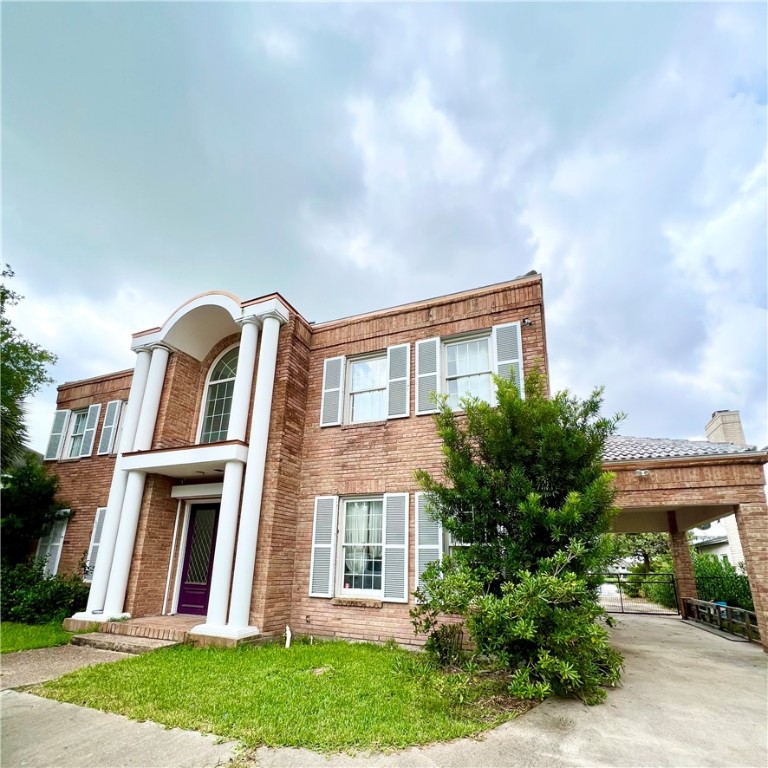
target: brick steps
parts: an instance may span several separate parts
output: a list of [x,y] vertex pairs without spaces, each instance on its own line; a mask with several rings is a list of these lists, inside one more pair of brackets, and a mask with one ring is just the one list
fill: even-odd
[[95,632],[131,637],[144,638],[182,643],[188,640],[189,629],[195,624],[203,620],[195,618],[184,621],[170,617],[163,617],[156,619],[137,619],[126,621],[111,621],[95,623],[71,618],[65,619],[63,625],[66,630],[76,632]]
[[76,635],[71,638],[71,645],[86,646],[103,650],[108,650],[132,654],[140,654],[155,650],[159,648],[168,647],[179,644],[177,641],[165,640],[105,632],[96,632],[82,635]]

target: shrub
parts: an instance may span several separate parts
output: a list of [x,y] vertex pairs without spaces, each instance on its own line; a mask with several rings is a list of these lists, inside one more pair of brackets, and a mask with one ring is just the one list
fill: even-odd
[[728,561],[709,554],[693,555],[694,571],[699,599],[712,602],[723,601],[732,606],[754,611],[754,605],[748,579],[742,565],[735,567]]
[[77,611],[83,610],[86,605],[89,588],[78,575],[58,575],[47,578],[44,573],[44,564],[41,560],[9,566],[3,566],[0,578],[0,599],[2,606],[2,620],[33,624],[43,624],[61,620]]
[[430,634],[428,646],[442,663],[456,658],[455,630],[446,630],[439,617],[448,613],[462,616],[480,659],[505,667],[511,679],[510,692],[521,699],[541,699],[551,694],[572,695],[592,704],[605,698],[604,685],[615,685],[619,679],[622,657],[608,646],[607,616],[595,599],[604,570],[612,555],[612,543],[607,535],[615,511],[613,477],[602,470],[603,446],[618,420],[600,417],[601,394],[598,389],[584,402],[562,391],[550,399],[541,373],[533,372],[526,380],[524,399],[512,380],[495,378],[498,405],[493,406],[472,398],[462,399],[463,415],[454,413],[443,397],[435,420],[445,456],[442,479],[421,470],[415,474],[429,501],[431,514],[463,547],[440,565],[431,565],[422,576],[424,588],[417,591],[418,604],[411,613],[416,632]]

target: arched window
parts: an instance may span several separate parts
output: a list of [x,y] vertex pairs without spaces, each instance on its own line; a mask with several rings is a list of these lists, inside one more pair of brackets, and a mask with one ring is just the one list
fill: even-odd
[[212,367],[206,388],[200,439],[201,444],[209,443],[226,440],[227,436],[238,357],[239,347],[233,347],[225,352]]

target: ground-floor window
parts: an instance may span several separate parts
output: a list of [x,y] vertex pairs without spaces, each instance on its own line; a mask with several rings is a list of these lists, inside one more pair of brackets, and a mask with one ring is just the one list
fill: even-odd
[[382,559],[383,555],[382,540],[383,498],[370,498],[368,499],[347,499],[342,502],[342,519],[341,554],[339,566],[339,579],[342,594],[380,593],[382,586]]

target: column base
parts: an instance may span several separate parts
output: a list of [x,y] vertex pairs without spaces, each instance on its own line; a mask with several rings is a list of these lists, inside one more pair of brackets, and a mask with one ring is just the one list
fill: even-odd
[[85,611],[75,613],[71,618],[74,620],[94,622],[102,623],[110,621],[120,621],[132,618],[131,617],[131,613],[127,613],[91,612]]
[[224,647],[234,647],[238,645],[255,642],[261,634],[258,628],[253,626],[243,627],[233,627],[226,625],[199,624],[189,630],[188,638],[197,645],[212,645]]

